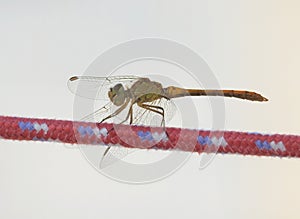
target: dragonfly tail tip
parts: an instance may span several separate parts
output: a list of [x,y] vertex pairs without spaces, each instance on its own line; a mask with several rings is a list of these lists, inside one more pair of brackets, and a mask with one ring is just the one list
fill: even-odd
[[263,98],[262,101],[268,101],[268,99],[264,97],[261,98]]

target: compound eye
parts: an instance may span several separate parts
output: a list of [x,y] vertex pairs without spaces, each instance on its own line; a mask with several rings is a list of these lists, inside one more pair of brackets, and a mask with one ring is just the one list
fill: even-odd
[[114,87],[115,92],[116,91],[123,90],[123,85],[119,83],[120,84],[116,84]]

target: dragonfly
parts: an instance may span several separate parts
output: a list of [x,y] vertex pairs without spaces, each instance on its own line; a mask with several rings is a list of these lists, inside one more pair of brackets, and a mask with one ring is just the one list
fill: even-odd
[[[173,86],[164,87],[160,82],[152,80],[146,77],[130,76],[113,76],[107,77],[85,76],[73,76],[68,81],[68,86],[70,91],[75,94],[86,98],[107,100],[109,102],[82,120],[88,120],[92,118],[98,118],[100,123],[117,116],[127,108],[126,117],[119,122],[122,123],[129,122],[129,124],[134,124],[140,121],[143,125],[143,116],[145,116],[145,112],[151,112],[161,117],[161,126],[165,128],[165,118],[166,110],[164,106],[160,104],[161,100],[170,101],[171,99],[190,96],[215,96],[230,97],[253,101],[265,102],[269,100],[257,92],[242,90],[195,89],[189,89]],[[106,155],[110,147],[108,147],[104,153],[103,157]],[[112,109],[114,107],[114,112]]]

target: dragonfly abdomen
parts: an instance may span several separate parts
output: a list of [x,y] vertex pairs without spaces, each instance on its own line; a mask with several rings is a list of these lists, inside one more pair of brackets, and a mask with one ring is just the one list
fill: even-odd
[[[189,90],[177,87],[171,86],[168,87],[163,89],[165,94],[165,96],[166,96],[171,99],[172,98],[182,97],[187,96],[193,96],[193,94],[189,92]],[[205,94],[204,92],[203,94],[198,94],[194,96],[205,95]],[[200,89],[199,91],[201,91]]]
[[257,93],[249,91],[233,90],[213,90],[193,89],[185,89],[171,86],[163,89],[169,98],[183,97],[186,96],[219,96],[232,97],[249,100],[254,101],[268,101],[268,99]]
[[224,96],[231,97],[233,97],[243,99],[254,101],[268,101],[268,99],[259,94],[255,92],[250,91],[238,90],[224,90],[220,92],[222,92]]

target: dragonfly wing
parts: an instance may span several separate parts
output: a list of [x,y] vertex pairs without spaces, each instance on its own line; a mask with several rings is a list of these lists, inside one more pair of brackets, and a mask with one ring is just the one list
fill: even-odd
[[112,113],[113,103],[111,102],[109,102],[97,110],[92,113],[89,114],[81,119],[82,121],[91,122],[99,122],[103,119],[105,118]]
[[128,86],[133,83],[138,79],[141,77],[135,76],[127,76],[122,76],[101,77],[89,76],[74,76],[69,79],[67,84],[70,91],[74,94],[78,96],[87,98],[92,99],[100,99],[104,100],[108,98],[107,94],[110,88],[114,86],[114,85],[118,83],[122,83],[123,85]]
[[137,151],[137,149],[132,148],[128,149],[130,148],[119,147],[115,146],[116,147],[111,147],[104,157],[100,160],[99,167],[99,169],[102,169],[114,164],[120,160],[121,160],[128,155]]

